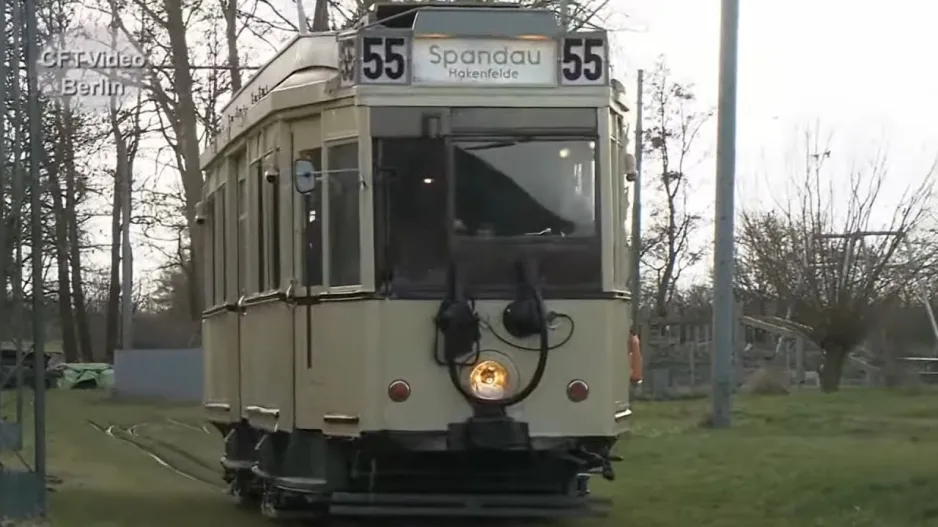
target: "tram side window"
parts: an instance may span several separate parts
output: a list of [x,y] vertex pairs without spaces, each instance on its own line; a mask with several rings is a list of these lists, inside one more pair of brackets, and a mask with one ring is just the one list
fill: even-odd
[[264,163],[258,162],[254,165],[253,172],[255,179],[257,207],[257,217],[255,221],[258,263],[257,272],[257,291],[271,291],[279,288],[280,284],[279,236],[278,228],[279,200],[277,185],[266,181],[265,169],[268,164],[273,162],[273,155],[267,155]]
[[214,285],[213,304],[218,305],[224,303],[226,294],[227,283],[226,278],[226,235],[225,192],[225,188],[221,187],[214,195],[213,204],[214,212],[212,216],[213,258]]
[[329,198],[329,257],[330,261],[329,286],[356,285],[360,283],[360,231],[359,205],[361,185],[358,167],[358,147],[356,142],[328,147],[327,164]]
[[[275,290],[280,287],[281,275],[280,246],[281,241],[280,222],[280,197],[279,182],[265,184],[265,189],[268,199],[268,207],[269,212],[265,218],[267,234],[267,261],[268,276],[267,290]],[[270,155],[267,162],[268,165],[276,162],[276,156]]]
[[[320,183],[310,192],[304,196],[305,210],[305,234],[304,238],[305,246],[305,285],[310,286],[323,286],[323,255],[322,232],[322,187]],[[308,160],[313,164],[314,173],[322,173],[322,148],[317,148],[301,152],[298,158]]]
[[248,285],[247,262],[249,253],[247,241],[248,229],[247,215],[248,205],[246,179],[242,179],[238,181],[238,256],[238,290],[241,295],[246,294]]
[[203,284],[205,305],[207,307],[214,305],[215,293],[216,261],[218,257],[215,252],[214,227],[216,221],[214,211],[214,201],[215,197],[213,193],[204,201],[204,214],[207,225],[203,234],[203,240],[207,250],[204,257],[204,279]]
[[257,292],[264,290],[267,281],[266,277],[265,258],[267,254],[266,247],[265,218],[267,212],[265,209],[265,190],[266,184],[263,172],[263,166],[261,162],[255,162],[252,166],[252,174],[253,174],[256,193],[255,197],[257,209],[257,215],[255,219],[255,225],[256,241],[257,245],[255,253],[257,257],[256,280],[254,291]]

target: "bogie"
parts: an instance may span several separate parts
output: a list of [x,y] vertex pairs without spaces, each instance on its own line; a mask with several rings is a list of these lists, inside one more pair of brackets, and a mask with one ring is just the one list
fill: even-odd
[[[566,450],[540,451],[488,452],[483,455],[469,451],[418,452],[384,434],[352,440],[326,437],[321,434],[298,431],[289,434],[242,430],[241,434],[229,434],[227,442],[229,452],[256,452],[251,459],[224,458],[225,478],[229,483],[229,492],[241,506],[256,508],[271,519],[318,519],[335,513],[347,515],[419,515],[490,516],[504,514],[531,517],[551,517],[565,513],[586,513],[585,506],[602,506],[608,502],[589,498],[587,466],[584,456],[600,457],[608,452],[609,442],[600,439],[579,441]],[[253,446],[232,443],[255,441]]]

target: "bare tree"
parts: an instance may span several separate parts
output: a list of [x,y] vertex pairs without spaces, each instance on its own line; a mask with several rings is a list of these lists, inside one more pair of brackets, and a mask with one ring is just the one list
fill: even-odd
[[[184,213],[189,237],[192,269],[200,269],[201,255],[200,233],[195,226],[196,205],[201,198],[203,180],[200,166],[199,115],[195,97],[198,86],[189,43],[188,28],[202,6],[179,0],[163,0],[159,2],[132,0],[133,7],[140,15],[137,23],[147,31],[145,38],[139,38],[141,45],[148,46],[149,56],[167,61],[169,67],[153,67],[146,86],[159,110],[166,125],[162,132],[175,154],[176,167],[180,175],[185,205]],[[114,15],[114,23],[130,40],[139,41],[127,20],[128,14],[116,0],[109,0],[109,9]],[[190,273],[190,313],[196,317],[201,311],[201,276],[197,273]],[[229,47],[229,62],[239,60],[237,50]]]
[[242,78],[240,54],[237,40],[238,36],[238,0],[220,0],[221,7],[225,22],[225,28],[228,62],[228,69],[231,81],[231,88],[234,93],[242,88]]
[[922,227],[932,201],[934,166],[909,186],[897,203],[885,203],[881,192],[885,183],[890,182],[887,158],[883,148],[852,168],[847,176],[845,189],[833,184],[826,168],[830,150],[816,129],[804,133],[805,172],[793,180],[795,190],[790,203],[770,211],[745,210],[738,233],[738,291],[745,299],[788,304],[793,322],[805,328],[825,354],[820,374],[822,390],[837,391],[847,355],[879,326],[885,310],[938,263],[938,243]]
[[108,361],[112,361],[118,344],[119,310],[121,294],[120,277],[121,249],[121,239],[124,227],[121,220],[123,211],[122,198],[134,169],[134,164],[144,131],[141,125],[142,97],[138,97],[135,105],[128,109],[119,108],[116,101],[112,100],[108,110],[108,119],[112,138],[115,148],[115,165],[111,173],[113,177],[111,211],[110,261],[106,313],[105,348],[105,356]]
[[664,58],[660,57],[647,79],[648,101],[645,111],[643,146],[646,156],[655,168],[648,171],[654,178],[658,195],[656,200],[652,199],[653,207],[650,225],[644,233],[641,258],[643,266],[650,272],[654,286],[654,310],[660,317],[665,315],[678,287],[682,272],[702,259],[705,247],[694,243],[693,236],[703,222],[701,216],[691,210],[688,204],[690,185],[685,172],[695,162],[694,151],[701,130],[713,115],[713,110],[702,106],[693,91],[693,86],[675,81]]

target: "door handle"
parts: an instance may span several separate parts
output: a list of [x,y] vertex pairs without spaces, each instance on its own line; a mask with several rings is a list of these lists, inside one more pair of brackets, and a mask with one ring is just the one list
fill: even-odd
[[236,304],[236,307],[240,315],[242,316],[246,315],[246,311],[245,304],[246,296],[242,295],[238,300]]

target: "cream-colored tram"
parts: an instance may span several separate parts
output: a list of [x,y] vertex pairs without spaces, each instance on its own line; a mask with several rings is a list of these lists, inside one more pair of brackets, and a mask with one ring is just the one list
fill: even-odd
[[376,6],[352,31],[297,36],[225,107],[223,128],[201,160],[207,180],[199,213],[205,268],[205,414],[224,436],[223,464],[232,495],[274,517],[320,515],[452,515],[549,516],[602,513],[604,503],[588,494],[589,473],[613,478],[611,448],[629,424],[628,297],[630,155],[626,154],[627,111],[622,85],[609,79],[607,35],[603,32],[564,33],[549,10],[394,4]]

